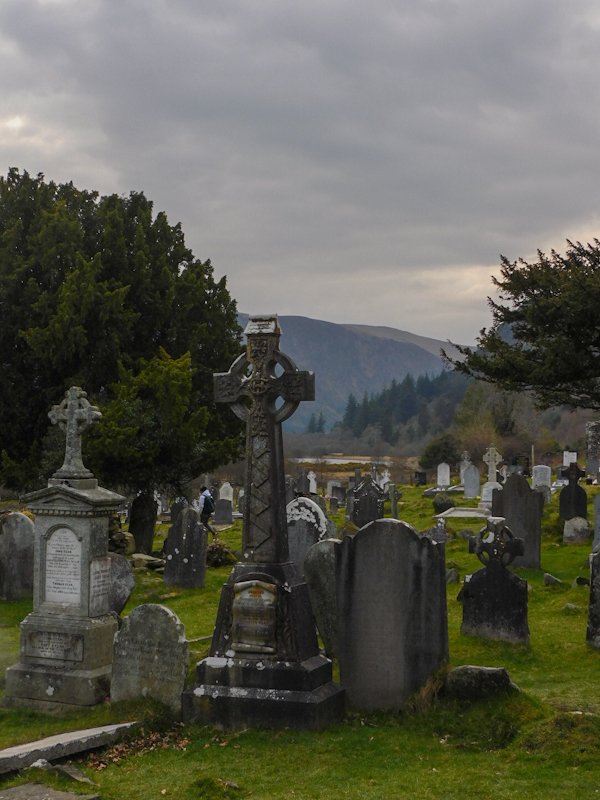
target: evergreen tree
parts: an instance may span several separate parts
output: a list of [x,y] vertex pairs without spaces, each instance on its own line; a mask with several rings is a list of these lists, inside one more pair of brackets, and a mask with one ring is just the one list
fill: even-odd
[[81,385],[105,415],[89,443],[89,465],[104,483],[146,493],[158,487],[179,489],[188,478],[237,455],[240,427],[228,411],[212,402],[212,372],[227,370],[240,349],[235,304],[227,291],[225,279],[215,281],[210,261],[200,262],[186,246],[180,225],[171,226],[162,212],[154,216],[151,202],[141,192],[108,197],[51,182],[11,169],[0,181],[0,355],[2,370],[0,386],[0,483],[20,490],[38,486],[48,475],[40,475],[39,465],[49,463],[43,449],[50,444],[48,412],[70,385]]
[[462,373],[515,392],[532,391],[540,407],[547,408],[557,405],[595,409],[600,409],[600,328],[597,321],[600,302],[600,242],[595,239],[593,244],[569,243],[564,256],[554,251],[548,256],[539,251],[537,261],[530,263],[520,259],[514,263],[502,256],[501,277],[491,279],[500,292],[500,303],[487,298],[492,314],[492,327],[479,333],[477,350],[460,346],[461,358],[447,360]]

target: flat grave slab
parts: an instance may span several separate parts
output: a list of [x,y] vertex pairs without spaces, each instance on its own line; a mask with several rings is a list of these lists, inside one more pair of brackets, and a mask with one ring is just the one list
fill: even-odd
[[[136,722],[128,722],[81,730],[62,733],[31,742],[0,750],[0,774],[16,771],[27,768],[39,759],[56,760],[104,746],[119,741],[123,734],[140,723]],[[4,799],[0,791],[0,800]]]
[[90,795],[86,795],[76,794],[69,792],[58,791],[40,784],[29,783],[23,785],[3,790],[0,790],[0,800],[100,800],[100,795],[96,794]]

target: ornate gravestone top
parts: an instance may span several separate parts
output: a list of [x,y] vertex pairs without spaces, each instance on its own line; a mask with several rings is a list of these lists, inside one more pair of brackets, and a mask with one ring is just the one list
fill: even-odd
[[469,552],[475,554],[484,566],[491,564],[507,566],[518,556],[523,555],[524,549],[523,540],[514,537],[511,531],[507,526],[503,518],[489,518],[485,527],[481,529],[477,536],[469,538]]
[[53,480],[77,479],[75,480],[93,478],[93,474],[83,465],[82,456],[82,435],[84,431],[101,418],[101,413],[97,407],[90,404],[87,399],[87,394],[79,387],[73,386],[65,392],[65,397],[61,403],[53,406],[48,415],[53,424],[58,424],[62,431],[66,431],[66,445],[64,462],[62,466],[53,476]]
[[503,458],[492,443],[483,456],[483,460],[488,468],[488,481],[495,482],[496,478],[497,467]]
[[232,364],[229,373],[214,374],[214,395],[216,401],[228,403],[237,416],[246,421],[246,452],[245,499],[243,545],[244,560],[256,563],[282,563],[288,560],[287,530],[281,423],[293,414],[301,401],[314,399],[314,373],[299,370],[291,359],[278,350],[281,332],[276,315],[251,317],[246,328],[247,351]]

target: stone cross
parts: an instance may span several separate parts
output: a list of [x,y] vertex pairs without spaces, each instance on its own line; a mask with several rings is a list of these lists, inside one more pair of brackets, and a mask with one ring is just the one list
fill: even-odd
[[92,473],[83,466],[82,455],[82,435],[84,431],[101,418],[101,413],[97,407],[90,404],[87,399],[87,394],[79,387],[73,386],[66,391],[64,400],[59,405],[54,405],[48,415],[53,424],[58,424],[62,431],[66,431],[66,443],[64,463],[60,469],[52,476],[56,479],[81,478],[92,478]]
[[483,457],[483,461],[488,467],[488,481],[493,482],[497,481],[496,473],[498,464],[502,461],[502,457],[496,449],[494,444],[491,444]]
[[245,502],[242,549],[244,561],[254,563],[283,563],[289,560],[287,529],[281,424],[293,414],[301,400],[314,400],[314,373],[300,371],[289,357],[280,352],[278,348],[281,333],[276,315],[251,317],[246,328],[247,351],[232,364],[229,373],[214,374],[214,395],[217,402],[228,403],[238,418],[246,420],[246,453]]

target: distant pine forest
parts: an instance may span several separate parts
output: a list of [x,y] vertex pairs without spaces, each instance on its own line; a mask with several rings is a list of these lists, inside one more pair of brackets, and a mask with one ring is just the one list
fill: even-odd
[[312,414],[304,433],[286,433],[286,451],[289,456],[306,456],[337,452],[356,455],[412,457],[426,469],[438,459],[457,463],[463,450],[467,450],[473,459],[479,459],[491,442],[495,443],[507,460],[535,449],[536,460],[555,461],[564,448],[581,452],[580,464],[585,462],[585,423],[598,415],[588,411],[573,411],[566,408],[536,409],[532,396],[502,391],[489,384],[469,378],[451,370],[446,370],[436,376],[407,376],[400,381],[395,380],[379,393],[365,394],[360,398],[349,395],[342,418],[331,426],[322,414]]

